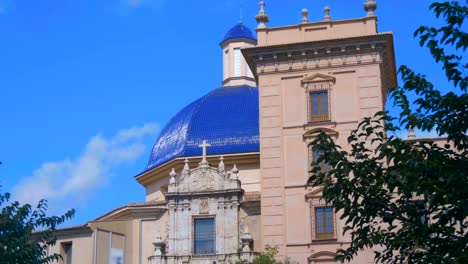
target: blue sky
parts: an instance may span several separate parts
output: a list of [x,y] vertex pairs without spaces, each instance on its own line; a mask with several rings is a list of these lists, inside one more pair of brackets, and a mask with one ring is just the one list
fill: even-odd
[[[58,214],[71,207],[77,210],[76,217],[67,224],[82,224],[120,205],[145,200],[145,191],[132,177],[144,169],[152,146],[161,128],[179,109],[222,84],[222,59],[219,44],[227,30],[238,21],[241,6],[245,25],[256,28],[254,17],[258,10],[258,1],[250,0],[186,1],[152,0],[43,0],[39,1],[17,0],[0,0],[0,160],[4,163],[0,167],[0,183],[2,190],[12,192],[15,199],[32,203],[40,197],[49,199],[51,213]],[[434,19],[428,9],[429,1],[382,1],[378,1],[379,31],[392,31],[394,35],[397,65],[408,64],[416,70],[427,74],[438,87],[447,87],[441,72],[426,50],[419,48],[418,43],[412,36],[417,26],[435,24]],[[345,19],[365,16],[361,0],[312,1],[308,0],[266,0],[266,11],[270,17],[269,27],[300,23],[300,9],[308,8],[310,21],[323,19],[323,6],[330,5],[332,19]]]

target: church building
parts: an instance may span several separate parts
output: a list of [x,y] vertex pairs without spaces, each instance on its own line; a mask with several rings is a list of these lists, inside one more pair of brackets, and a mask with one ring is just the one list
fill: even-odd
[[[269,17],[264,2],[260,2],[260,9],[255,18],[258,23],[255,32],[242,23],[235,24],[220,43],[223,71],[222,86],[195,100],[177,113],[162,130],[154,145],[147,166],[134,179],[146,189],[146,202],[131,203],[113,210],[83,225],[59,230],[57,244],[49,249],[49,253],[60,252],[65,259],[60,263],[87,264],[119,263],[132,264],[233,263],[240,259],[250,261],[268,245],[278,247],[278,259],[288,258],[300,264],[335,263],[336,250],[348,246],[352,236],[342,233],[345,223],[334,209],[321,198],[322,188],[306,185],[311,163],[316,157],[310,144],[316,131],[324,131],[333,137],[340,146],[347,150],[347,138],[363,117],[371,116],[384,109],[388,91],[397,86],[392,32],[378,32],[375,12],[377,5],[373,0],[366,0],[362,17],[343,20],[333,20],[326,6],[322,21],[309,21],[307,9],[303,9],[297,24],[274,27],[268,27]],[[366,251],[356,256],[352,263],[374,263],[372,251]]]

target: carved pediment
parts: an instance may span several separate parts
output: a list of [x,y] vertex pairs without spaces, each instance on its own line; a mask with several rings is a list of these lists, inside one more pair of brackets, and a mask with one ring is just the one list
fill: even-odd
[[316,73],[301,80],[302,85],[311,83],[326,82],[330,82],[335,83],[336,79],[335,77],[318,73]]
[[311,261],[335,261],[336,255],[336,253],[328,251],[322,251],[315,253],[308,257],[310,258],[307,258]]
[[171,176],[171,182],[169,186],[169,193],[175,193],[173,192],[181,193],[188,192],[186,193],[201,192],[212,192],[230,190],[240,190],[240,182],[237,178],[238,169],[234,167],[229,174],[224,171],[224,165],[222,159],[218,167],[218,168],[211,167],[208,163],[200,163],[199,167],[193,169],[189,169],[188,164],[188,160],[186,160],[185,166],[181,173],[180,177],[176,177],[175,171]]
[[322,186],[312,191],[305,195],[306,200],[315,199],[321,199],[322,197],[323,188]]
[[306,132],[303,136],[307,138],[308,137],[316,137],[319,132],[323,132],[332,137],[336,137],[338,136],[338,132],[337,131],[330,128],[322,127],[317,127],[319,128],[314,128]]

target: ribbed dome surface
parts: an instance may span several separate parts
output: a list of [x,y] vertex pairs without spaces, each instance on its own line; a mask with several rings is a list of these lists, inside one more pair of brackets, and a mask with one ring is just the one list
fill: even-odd
[[212,146],[207,149],[207,155],[214,155],[255,152],[259,152],[259,123],[258,88],[249,86],[235,86],[218,88],[191,103],[175,115],[164,128],[155,143],[146,170],[156,167],[177,157],[201,156],[202,150],[198,146],[204,139]]
[[256,41],[257,39],[249,28],[241,23],[238,23],[228,31],[221,43],[222,43],[230,39],[239,39],[243,38],[252,40]]

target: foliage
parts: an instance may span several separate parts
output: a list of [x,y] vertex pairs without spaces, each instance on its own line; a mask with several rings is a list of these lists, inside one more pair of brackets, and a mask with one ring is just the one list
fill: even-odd
[[253,259],[252,264],[279,264],[282,262],[277,261],[275,258],[278,252],[278,248],[267,245],[266,244],[265,251]]
[[[47,255],[47,248],[55,244],[56,240],[54,236],[54,232],[57,226],[67,220],[72,218],[75,212],[73,209],[60,216],[46,216],[47,204],[46,200],[41,200],[35,208],[28,204],[22,205],[16,201],[9,203],[10,195],[9,193],[0,194],[0,263],[5,264],[42,264],[49,263],[60,260],[61,256],[58,254]],[[43,229],[43,231],[32,234],[39,229]]]
[[[440,28],[421,26],[414,34],[419,37],[421,46],[428,48],[437,63],[441,64],[444,73],[454,88],[445,95],[435,89],[425,76],[414,72],[408,66],[401,66],[398,71],[404,85],[390,92],[390,97],[401,111],[398,118],[391,117],[387,112],[379,112],[373,117],[364,119],[348,138],[349,151],[345,151],[324,133],[319,133],[311,144],[323,154],[313,165],[309,182],[315,186],[324,185],[323,198],[338,210],[346,222],[345,232],[349,232],[352,238],[350,248],[338,250],[338,259],[350,260],[360,251],[366,248],[375,248],[375,260],[384,263],[468,263],[468,168],[467,133],[468,123],[467,64],[463,62],[463,55],[468,45],[468,34],[463,31],[463,23],[468,14],[468,8],[453,1],[431,4],[430,9],[446,23]],[[443,143],[426,140],[403,140],[394,136],[400,125],[407,129],[416,127],[422,131],[435,131],[440,136],[447,136],[447,141]],[[331,168],[327,174],[321,171],[319,162],[327,162]],[[411,102],[408,95],[414,93],[417,99]]]
[[278,248],[279,247],[275,246],[266,245],[264,251],[262,252],[257,256],[250,262],[245,260],[239,260],[234,263],[237,264],[296,264],[289,259],[290,258],[285,258],[284,261],[277,260],[276,256],[278,253]]

